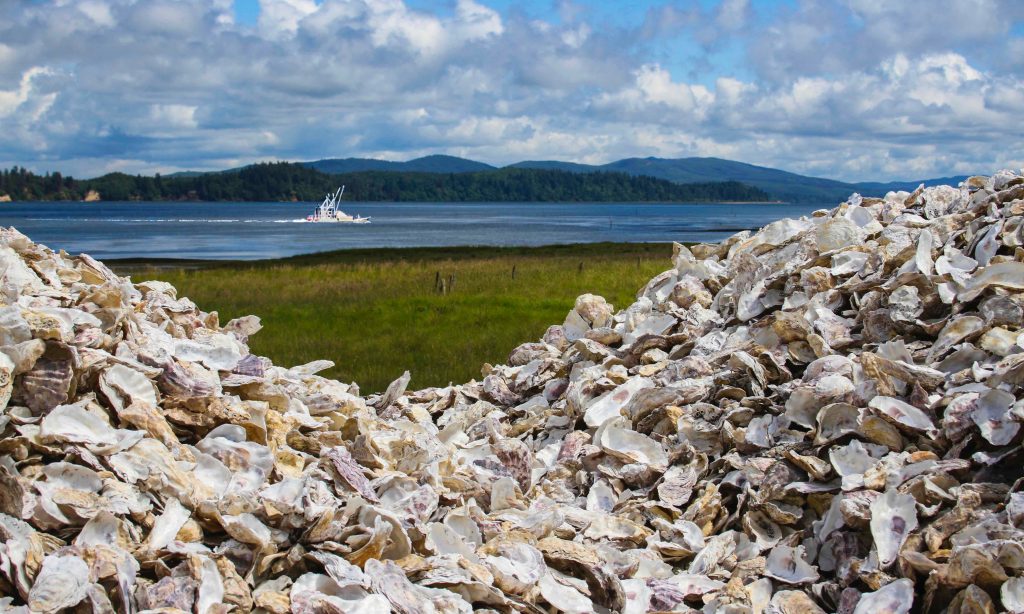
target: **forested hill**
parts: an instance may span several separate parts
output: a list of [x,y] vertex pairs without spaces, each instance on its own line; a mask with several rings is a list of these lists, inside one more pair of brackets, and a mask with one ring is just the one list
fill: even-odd
[[103,200],[292,201],[317,201],[340,185],[346,185],[345,200],[368,201],[471,202],[613,202],[769,201],[768,194],[759,189],[736,182],[677,184],[663,179],[612,172],[580,174],[557,170],[508,168],[481,172],[450,174],[410,172],[365,172],[329,174],[295,163],[262,163],[231,172],[171,177],[147,177],[114,173],[93,179],[78,180],[55,173],[39,176],[18,168],[0,172],[0,197],[7,195],[14,200],[82,200],[93,191]]

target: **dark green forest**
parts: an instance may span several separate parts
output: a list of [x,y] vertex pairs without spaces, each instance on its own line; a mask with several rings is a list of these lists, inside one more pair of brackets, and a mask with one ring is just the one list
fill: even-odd
[[762,190],[736,182],[678,184],[663,179],[612,172],[580,174],[557,170],[508,168],[481,172],[452,174],[378,171],[341,174],[328,174],[294,163],[260,163],[234,171],[187,176],[153,177],[112,173],[97,178],[81,180],[55,173],[37,175],[18,167],[0,172],[0,196],[7,195],[14,200],[83,200],[89,191],[98,192],[102,200],[317,201],[340,185],[346,185],[345,200],[361,201],[474,202],[611,202],[768,201],[770,197]]

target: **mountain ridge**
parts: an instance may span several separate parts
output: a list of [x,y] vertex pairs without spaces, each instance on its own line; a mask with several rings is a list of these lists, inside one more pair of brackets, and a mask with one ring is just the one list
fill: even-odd
[[365,158],[343,158],[325,159],[298,163],[304,166],[329,174],[337,174],[374,171],[395,172],[461,173],[497,170],[497,167],[488,164],[454,156],[439,154],[434,154],[402,162]]
[[628,158],[601,165],[590,165],[552,161],[524,161],[510,165],[520,168],[535,168],[576,172],[596,172],[609,170],[638,175],[646,175],[681,183],[717,181],[736,181],[759,188],[782,200],[804,201],[815,200],[843,200],[855,191],[866,196],[883,196],[887,191],[900,190],[912,191],[923,182],[927,186],[942,184],[955,184],[966,179],[967,175],[908,181],[876,182],[846,182],[825,178],[803,175],[782,170],[714,157],[693,157],[673,159],[647,157],[643,158]]
[[[526,160],[500,167],[456,156],[435,154],[404,161],[394,161],[369,158],[331,158],[297,163],[306,167],[330,174],[369,172],[415,172],[445,174],[456,174],[491,171],[503,168],[558,170],[576,173],[621,172],[636,176],[647,176],[683,184],[735,181],[763,190],[776,200],[795,202],[827,202],[843,200],[855,191],[865,196],[883,196],[886,192],[902,190],[911,191],[919,185],[955,184],[965,179],[967,175],[904,181],[874,182],[847,182],[795,173],[779,169],[714,157],[663,158],[655,157],[633,157],[598,165],[552,160]],[[187,171],[168,176],[194,176],[201,173]],[[240,169],[230,169],[222,172],[235,172]]]
[[508,168],[480,172],[450,173],[366,171],[340,174],[328,174],[298,163],[277,162],[255,164],[231,171],[176,177],[143,177],[114,172],[97,178],[81,180],[59,174],[36,175],[21,169],[0,172],[0,196],[7,195],[10,200],[177,200],[269,202],[294,201],[314,202],[340,185],[347,185],[346,196],[357,201],[414,202],[691,202],[771,201],[762,190],[736,182],[681,184],[649,176],[635,176],[619,172],[601,172],[588,176],[564,171]]
[[332,163],[346,162],[345,172],[378,171],[408,171],[446,173],[476,172],[501,168],[523,168],[543,170],[561,170],[575,173],[622,172],[636,176],[648,176],[683,184],[735,181],[761,189],[777,200],[799,202],[843,200],[854,192],[869,196],[883,196],[886,192],[902,190],[911,191],[919,185],[955,184],[966,179],[967,175],[904,181],[876,182],[846,182],[820,177],[809,176],[774,168],[714,157],[661,158],[655,157],[641,157],[627,158],[600,165],[552,160],[529,160],[498,167],[459,157],[442,155],[433,155],[402,162],[396,162],[363,158],[330,159],[301,163],[324,172],[339,172],[332,169]]

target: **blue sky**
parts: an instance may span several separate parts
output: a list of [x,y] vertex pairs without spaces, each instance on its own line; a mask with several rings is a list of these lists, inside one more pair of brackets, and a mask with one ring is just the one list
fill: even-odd
[[257,22],[259,13],[259,4],[258,0],[234,0],[233,7],[235,17],[238,22],[246,25],[255,26]]
[[1019,118],[1024,114],[1024,3],[1017,0],[650,0],[631,2],[470,0],[10,0],[0,7],[0,163],[88,176],[115,170],[144,173],[216,169],[262,160],[299,160],[350,156],[406,159],[437,152],[501,164],[528,159],[555,159],[600,163],[631,156],[714,156],[846,180],[912,179],[1024,166]]

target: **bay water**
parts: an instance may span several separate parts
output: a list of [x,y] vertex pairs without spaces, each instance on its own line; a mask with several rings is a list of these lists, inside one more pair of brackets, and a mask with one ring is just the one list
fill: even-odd
[[346,213],[372,217],[369,224],[311,224],[302,222],[318,203],[104,202],[17,202],[0,204],[0,225],[15,227],[35,241],[73,253],[84,252],[101,259],[134,258],[163,258],[255,260],[353,248],[484,245],[489,246],[530,246],[611,241],[622,242],[718,241],[744,229],[755,229],[777,219],[806,215],[835,204],[623,203],[383,203],[343,202]]

